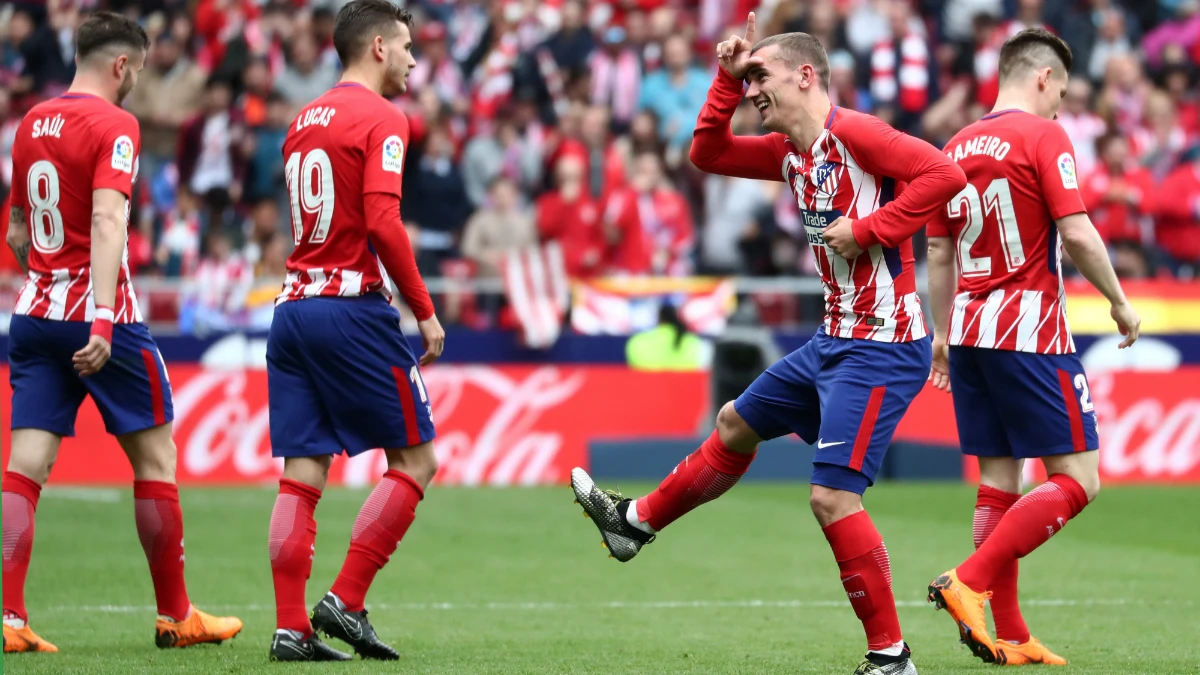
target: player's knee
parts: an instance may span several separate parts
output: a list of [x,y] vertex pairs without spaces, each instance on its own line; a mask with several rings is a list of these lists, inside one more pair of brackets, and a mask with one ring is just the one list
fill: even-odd
[[131,458],[131,463],[134,473],[135,479],[140,480],[158,481],[171,483],[175,483],[177,450],[173,440],[168,439]]
[[55,462],[54,457],[39,457],[14,451],[9,459],[7,470],[24,476],[36,482],[40,485],[44,485],[47,481]]
[[1082,480],[1076,479],[1084,490],[1089,503],[1096,499],[1101,489],[1101,482],[1098,474],[1084,476]]
[[385,451],[388,461],[388,469],[403,472],[425,488],[430,483],[438,470],[438,463],[432,442],[427,442],[419,445],[406,448]]
[[819,485],[812,485],[810,491],[810,506],[819,524],[823,527],[827,526],[862,509],[860,496],[855,493],[826,487]]
[[734,402],[730,401],[723,405],[718,413],[716,421],[716,428],[722,443],[730,450],[741,453],[752,453],[756,448],[760,439],[741,416],[736,411]]

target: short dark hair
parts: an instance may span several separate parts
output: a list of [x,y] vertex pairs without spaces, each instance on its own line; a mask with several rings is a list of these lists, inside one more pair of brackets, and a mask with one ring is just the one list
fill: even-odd
[[1001,47],[999,65],[1000,79],[1002,83],[1010,77],[1027,70],[1049,67],[1056,69],[1060,64],[1064,75],[1069,74],[1073,63],[1073,56],[1070,48],[1065,41],[1047,30],[1040,28],[1030,28],[1021,31],[1006,41]]
[[368,41],[385,32],[390,33],[393,23],[400,22],[411,27],[413,23],[413,18],[410,12],[386,0],[354,0],[347,4],[338,12],[333,33],[334,47],[344,68],[362,56]]
[[149,47],[150,41],[144,29],[134,21],[121,14],[105,11],[99,11],[90,15],[79,27],[76,37],[76,51],[78,59],[82,61],[98,51],[115,46],[144,50]]
[[795,68],[804,64],[811,64],[824,91],[828,91],[830,86],[830,65],[826,50],[817,38],[807,33],[799,32],[793,32],[772,36],[759,41],[752,49],[752,54],[767,46],[776,45],[780,48],[778,57],[790,68]]

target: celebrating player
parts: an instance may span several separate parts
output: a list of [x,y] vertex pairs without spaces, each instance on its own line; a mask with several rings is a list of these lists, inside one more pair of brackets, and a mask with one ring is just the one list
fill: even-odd
[[[635,501],[598,488],[582,468],[572,471],[572,486],[585,511],[594,519],[613,557],[627,562],[663,528],[687,512],[729,490],[747,470],[761,441],[793,432],[816,447],[810,503],[834,553],[846,593],[866,632],[869,652],[856,673],[916,674],[902,637],[890,583],[890,567],[884,542],[862,505],[861,495],[873,482],[897,424],[928,374],[931,353],[915,285],[910,237],[966,183],[962,171],[932,146],[896,131],[874,117],[831,105],[828,93],[830,70],[825,49],[807,33],[780,34],[755,44],[754,14],[749,14],[745,37],[733,37],[717,46],[720,67],[697,125],[690,155],[695,166],[710,172],[753,179],[786,181],[794,194],[825,286],[828,311],[823,325],[806,345],[770,367],[736,401],[725,404],[717,416],[715,432],[650,494]],[[744,95],[759,109],[767,137],[733,137],[729,121],[743,97],[743,78],[750,84]]]
[[[273,661],[345,660],[352,658],[318,640],[315,629],[349,643],[364,658],[397,659],[397,652],[379,640],[366,615],[363,598],[415,518],[415,510],[436,470],[430,403],[418,368],[441,355],[445,336],[422,281],[400,215],[402,167],[409,138],[408,120],[385,98],[403,93],[412,66],[411,15],[386,0],[353,0],[338,13],[332,40],[345,70],[340,83],[304,108],[291,125],[283,149],[296,248],[287,261],[288,273],[269,334],[267,354],[272,454],[286,459],[269,531],[269,548],[277,605],[277,630],[269,652]],[[385,448],[388,469],[356,518],[346,561],[332,588],[307,616],[304,587],[311,570],[316,524],[312,515],[326,483],[332,456],[345,451],[350,457],[374,448]],[[418,362],[399,328],[400,314],[390,304],[390,273],[417,318],[426,351]]]
[[58,648],[37,636],[28,625],[23,591],[32,549],[36,505],[64,436],[73,436],[76,413],[86,395],[93,397],[109,433],[116,436],[134,471],[135,522],[149,565],[157,602],[156,645],[162,649],[230,639],[243,628],[240,619],[209,616],[190,605],[184,578],[183,524],[175,478],[176,448],[172,440],[173,404],[166,369],[139,311],[125,262],[128,202],[136,175],[140,138],[137,120],[118,106],[136,83],[150,41],[136,22],[117,14],[97,11],[81,24],[76,37],[76,75],[66,95],[36,105],[19,124],[13,149],[13,191],[7,242],[29,275],[17,300],[10,328],[9,357],[12,391],[12,451],[3,481],[3,609],[4,652],[55,652]]
[[[930,598],[954,617],[963,641],[985,662],[1066,664],[1030,635],[1017,604],[1017,560],[1033,551],[1084,509],[1099,491],[1097,424],[1086,377],[1068,327],[1061,273],[1061,248],[1065,248],[1078,269],[1111,302],[1111,316],[1126,339],[1119,346],[1125,348],[1137,341],[1140,320],[1124,295],[1104,246],[1082,205],[1072,144],[1056,119],[1073,60],[1067,43],[1043,29],[1026,29],[1006,41],[1000,53],[1000,94],[993,111],[954,136],[944,150],[966,172],[969,182],[928,225],[930,294],[935,326],[934,357],[930,378],[937,387],[952,392],[962,452],[979,457],[981,478],[974,519],[975,554],[931,583]],[[1050,480],[1021,498],[1020,492],[1022,460],[1041,457]],[[990,596],[998,641],[993,643],[987,632],[984,602]],[[957,294],[952,294],[957,266]]]

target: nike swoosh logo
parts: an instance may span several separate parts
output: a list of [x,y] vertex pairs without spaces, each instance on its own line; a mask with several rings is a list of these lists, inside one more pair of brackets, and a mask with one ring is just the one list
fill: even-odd
[[823,449],[829,447],[845,444],[845,441],[838,442],[824,443],[822,439],[819,439],[817,445],[818,449]]
[[307,658],[310,658],[313,654],[315,650],[311,644],[306,644],[302,646],[298,644],[290,642],[282,642],[281,646],[289,648]]
[[343,613],[337,612],[335,616],[350,638],[357,640],[362,638],[362,627],[360,623]]

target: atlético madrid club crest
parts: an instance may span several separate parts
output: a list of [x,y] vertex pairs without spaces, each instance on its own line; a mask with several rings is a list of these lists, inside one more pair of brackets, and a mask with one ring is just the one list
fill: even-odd
[[832,196],[836,194],[840,181],[840,171],[841,165],[836,163],[826,162],[813,169],[813,175],[812,179],[818,193],[827,196]]

